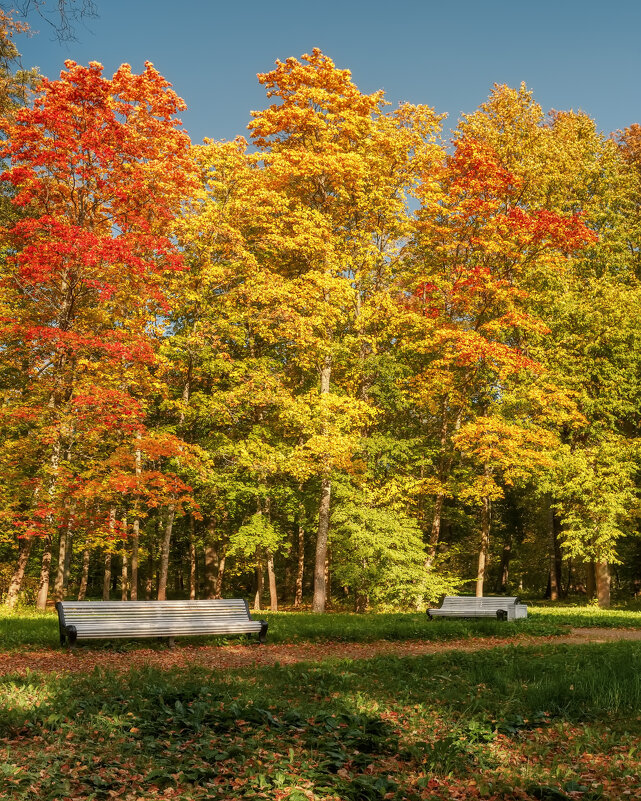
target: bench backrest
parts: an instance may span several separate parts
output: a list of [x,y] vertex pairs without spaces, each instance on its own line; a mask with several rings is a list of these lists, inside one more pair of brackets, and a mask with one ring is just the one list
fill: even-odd
[[491,596],[485,597],[463,596],[445,596],[440,609],[476,609],[499,610],[515,605],[519,603],[518,597],[495,597]]
[[87,602],[65,601],[59,603],[66,626],[82,622],[98,622],[116,617],[123,623],[130,619],[139,623],[144,620],[179,619],[192,619],[202,613],[208,618],[235,619],[250,619],[248,603],[243,599],[215,599],[211,600],[133,601],[91,601]]

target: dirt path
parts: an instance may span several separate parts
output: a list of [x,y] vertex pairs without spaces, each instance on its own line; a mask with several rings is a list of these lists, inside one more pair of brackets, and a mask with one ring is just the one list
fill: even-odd
[[24,674],[27,670],[58,673],[88,672],[96,668],[125,671],[146,666],[168,669],[197,665],[212,669],[227,670],[246,666],[285,665],[306,661],[321,661],[331,659],[367,659],[379,655],[412,656],[440,653],[453,650],[471,651],[484,650],[510,644],[526,646],[541,644],[574,644],[631,640],[641,641],[641,629],[574,628],[568,635],[542,637],[522,636],[515,638],[472,638],[448,641],[377,641],[369,643],[313,643],[250,645],[204,646],[181,645],[174,649],[162,650],[143,648],[121,652],[109,650],[97,650],[81,647],[71,653],[61,649],[44,649],[0,654],[0,674],[17,673]]

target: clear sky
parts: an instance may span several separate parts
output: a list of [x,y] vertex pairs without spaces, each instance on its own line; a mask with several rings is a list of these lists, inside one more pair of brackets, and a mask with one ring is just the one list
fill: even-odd
[[423,103],[449,115],[448,125],[454,125],[461,112],[472,112],[487,96],[494,82],[517,86],[524,81],[544,109],[581,109],[595,118],[599,129],[607,133],[641,121],[641,0],[547,0],[271,0],[96,0],[99,16],[76,28],[78,42],[63,45],[54,40],[46,25],[32,15],[29,21],[40,33],[19,41],[25,67],[37,65],[47,77],[57,77],[67,57],[84,64],[100,60],[109,76],[124,61],[140,72],[146,59],[153,62],[189,105],[181,118],[195,143],[203,138],[226,139],[245,134],[250,110],[266,106],[265,90],[256,82],[256,73],[270,71],[276,59],[299,56],[317,46],[340,67],[349,68],[359,89],[368,92],[383,88],[389,101]]

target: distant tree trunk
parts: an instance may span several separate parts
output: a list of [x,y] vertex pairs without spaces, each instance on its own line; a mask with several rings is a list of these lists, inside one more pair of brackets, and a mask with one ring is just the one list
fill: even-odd
[[271,552],[267,552],[267,567],[270,601],[270,610],[276,612],[278,609],[276,579],[275,575],[273,554]]
[[364,614],[367,610],[368,605],[369,601],[369,597],[367,593],[355,591],[354,596],[354,612],[360,614]]
[[[36,609],[44,611],[46,607],[49,590],[50,574],[52,555],[52,539],[51,532],[54,527],[54,521],[53,514],[46,515],[49,531],[43,539],[44,547],[42,556],[39,586],[36,601]],[[48,490],[50,502],[52,502],[57,484],[61,449],[62,445],[60,430],[53,446],[50,461],[50,467],[51,471]],[[50,408],[55,408],[55,392],[51,397],[49,403]]]
[[[320,613],[324,612],[327,599],[327,590],[325,576],[330,518],[331,482],[329,475],[323,475],[321,481],[321,495],[319,505],[319,520],[316,545],[315,560],[313,604],[312,608],[314,612]],[[331,355],[325,357],[320,376],[320,396],[330,393],[330,387],[332,364]]]
[[190,569],[189,573],[190,579],[190,592],[189,596],[191,600],[196,599],[197,589],[197,566],[196,557],[195,534],[195,520],[193,514],[189,514],[189,559]]
[[440,534],[442,510],[445,498],[445,493],[440,493],[436,496],[427,550],[427,557],[425,561],[426,572],[430,570],[436,555]]
[[166,590],[167,584],[170,546],[174,520],[175,512],[175,507],[172,503],[168,509],[168,513],[162,545],[161,552],[158,592],[158,600],[166,600]]
[[81,578],[77,601],[85,601],[88,584],[90,559],[90,549],[86,546],[83,552],[82,569]]
[[102,597],[103,601],[107,601],[110,599],[111,577],[112,555],[108,550],[104,555],[104,566],[103,589],[103,593]]
[[597,583],[595,561],[591,561],[586,564],[586,593],[589,599],[595,598]]
[[33,544],[34,540],[33,536],[24,536],[19,539],[19,549],[18,560],[11,579],[5,601],[5,605],[10,608],[14,608],[17,603],[22,585],[26,568]]
[[128,557],[127,548],[128,522],[127,516],[124,514],[122,520],[123,534],[125,538],[122,543],[122,558],[121,581],[121,600],[126,602],[128,595],[129,584],[128,571]]
[[261,608],[261,598],[264,586],[264,573],[262,561],[257,553],[256,580],[256,590],[254,602],[254,610],[258,612]]
[[[489,497],[484,497],[481,512],[481,539],[479,552],[477,577],[476,584],[476,597],[483,597],[484,583],[486,575],[489,552],[491,516],[491,509]],[[485,474],[489,476],[489,468],[486,464],[485,469]]]
[[509,571],[512,554],[513,536],[511,530],[505,539],[501,555],[501,559],[500,572],[498,584],[498,591],[505,594],[508,590],[509,582]]
[[[130,593],[131,600],[137,600],[138,596],[138,565],[140,534],[140,520],[138,499],[136,499],[132,532],[131,576]],[[141,434],[137,431],[137,441],[135,455],[135,473],[138,482],[142,469],[142,455],[140,446]]]
[[217,555],[216,550],[213,545],[207,544],[204,549],[205,565],[204,563],[205,583],[205,591],[206,597],[211,599],[216,597],[216,575]]
[[222,589],[224,573],[225,570],[226,554],[224,549],[218,561],[218,568],[216,577],[215,588],[215,598],[222,598]]
[[562,557],[559,536],[559,521],[554,509],[549,500],[549,511],[548,515],[550,543],[550,580],[549,582],[550,592],[549,596],[551,600],[556,601],[563,595],[562,578]]
[[327,551],[330,515],[331,489],[331,480],[327,477],[323,477],[321,483],[321,497],[319,509],[319,521],[316,546],[314,581],[314,590],[312,610],[319,613],[324,612],[327,599],[326,574]]
[[69,518],[63,532],[62,530],[60,533],[56,576],[54,583],[54,601],[56,602],[64,600],[65,576],[65,565],[68,565],[68,551],[71,538],[72,516],[71,512]]
[[39,610],[45,610],[49,591],[50,570],[52,557],[52,542],[51,537],[48,533],[43,539],[44,543],[44,548],[42,557],[39,587],[36,602],[36,608]]
[[610,586],[611,580],[609,566],[607,562],[599,562],[601,561],[595,563],[596,584],[598,604],[600,608],[608,608],[610,605]]
[[154,564],[153,553],[152,555],[151,548],[147,560],[147,572],[145,582],[145,600],[151,600],[153,592]]
[[66,593],[69,584],[70,568],[74,542],[73,531],[70,531],[68,540],[63,569],[63,594]]
[[567,596],[570,590],[571,585],[573,576],[573,567],[572,558],[568,556],[567,563],[568,570],[567,573],[567,582],[563,592],[563,597]]
[[298,526],[298,543],[297,566],[295,589],[294,607],[299,607],[302,605],[303,593],[304,565],[305,555],[305,532],[299,517]]
[[221,566],[224,573],[224,554],[222,558],[219,549],[219,543],[217,543],[216,526],[214,518],[211,518],[207,528],[208,532],[207,539],[204,549],[204,567],[205,593],[207,598],[220,598],[222,582]]
[[[445,492],[441,491],[436,494],[428,544],[425,565],[426,571],[430,570],[435,559],[440,538],[443,507],[446,497]],[[448,480],[452,465],[452,456],[447,450],[448,437],[450,432],[450,421],[448,420],[447,401],[444,401],[441,411],[442,417],[440,436],[441,456],[438,471],[438,478],[442,487]],[[453,427],[456,432],[460,429],[462,412],[459,410],[453,423]]]
[[[111,569],[112,565],[112,555],[110,550],[106,550],[104,557],[104,567],[103,590],[103,601],[108,601],[110,598],[111,583],[112,573]],[[107,548],[111,548],[111,545],[115,536],[116,507],[110,507],[109,520],[110,541]]]

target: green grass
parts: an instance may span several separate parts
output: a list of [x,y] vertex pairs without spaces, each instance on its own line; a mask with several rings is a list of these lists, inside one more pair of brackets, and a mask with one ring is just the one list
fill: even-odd
[[601,609],[594,605],[574,606],[550,606],[543,606],[529,607],[528,614],[539,620],[544,619],[550,623],[558,623],[562,625],[576,627],[634,628],[641,628],[641,611],[638,607],[634,608],[625,608]]
[[[565,633],[569,627],[641,627],[641,611],[620,609],[602,610],[593,606],[577,607],[530,606],[528,619],[514,622],[500,622],[489,619],[463,620],[451,620],[437,619],[430,622],[424,613],[351,614],[337,613],[321,615],[303,612],[252,613],[252,617],[269,620],[268,643],[318,642],[329,641],[371,642],[378,640],[448,640],[471,637],[516,636],[520,634],[547,636]],[[47,647],[59,647],[57,616],[55,612],[40,613],[25,608],[12,613],[0,606],[0,650]],[[220,643],[222,638],[189,638],[190,644]],[[113,644],[96,641],[88,647],[99,648],[111,648]],[[161,647],[147,641],[139,641],[139,647]]]
[[232,671],[222,674],[199,668],[164,671],[149,668],[123,675],[96,671],[90,674],[5,676],[0,685],[0,781],[4,780],[4,799],[102,799],[113,798],[247,799],[353,801],[492,798],[499,799],[616,799],[638,790],[641,767],[641,644],[626,642],[603,645],[519,647],[507,646],[475,653],[453,652],[410,658],[383,657]]

